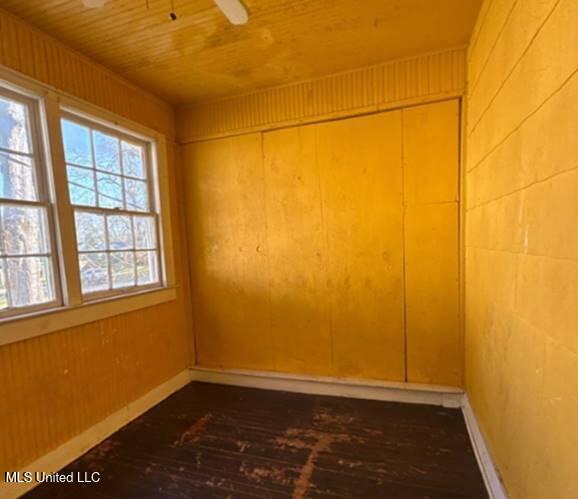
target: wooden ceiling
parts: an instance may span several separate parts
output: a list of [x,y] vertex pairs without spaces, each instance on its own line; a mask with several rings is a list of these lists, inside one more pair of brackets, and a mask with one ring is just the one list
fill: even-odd
[[324,75],[430,51],[467,44],[482,0],[244,0],[251,15],[246,26],[231,26],[212,0],[174,0],[177,21],[170,21],[171,0],[147,0],[130,0],[108,0],[103,9],[86,9],[79,0],[2,0],[2,7],[105,65],[121,75],[173,103],[197,102]]

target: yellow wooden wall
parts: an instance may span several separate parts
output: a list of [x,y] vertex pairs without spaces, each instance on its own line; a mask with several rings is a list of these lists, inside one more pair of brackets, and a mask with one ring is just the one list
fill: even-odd
[[168,139],[171,204],[178,289],[177,300],[168,303],[28,340],[0,347],[0,472],[18,469],[97,423],[183,370],[191,363],[192,340],[190,330],[187,260],[184,255],[186,242],[181,237],[181,212],[176,200],[179,173],[174,140],[174,117],[170,107],[47,36],[0,10],[0,64],[166,134]]
[[458,99],[370,115],[184,144],[185,189],[198,365],[210,367],[259,369],[332,376],[418,382],[460,386],[462,381],[462,343],[459,329],[458,214],[459,103]]
[[471,43],[468,59],[467,162],[466,349],[466,384],[475,412],[511,499],[578,498],[578,393],[575,386],[578,379],[578,8],[577,0],[485,0]]

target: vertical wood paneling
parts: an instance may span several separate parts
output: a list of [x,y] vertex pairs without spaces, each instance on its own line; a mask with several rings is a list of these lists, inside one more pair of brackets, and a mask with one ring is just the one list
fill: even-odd
[[4,10],[0,9],[0,64],[87,101],[173,137],[175,130],[173,113],[170,106],[157,98],[125,80],[77,52],[67,47],[48,35],[32,27]]
[[252,134],[216,142],[206,142],[193,149],[184,149],[184,160],[187,165],[185,186],[189,225],[188,229],[193,292],[195,297],[193,308],[195,324],[201,325],[208,334],[196,336],[198,352],[208,366],[217,367],[256,368],[272,369],[272,340],[268,310],[267,246],[261,144],[260,134]]
[[[272,370],[307,374],[402,381],[406,379],[404,306],[407,297],[408,381],[461,386],[462,363],[461,336],[457,323],[458,283],[458,229],[457,210],[459,103],[455,100],[401,110],[192,143],[182,146],[188,179],[185,192],[192,271],[199,366]],[[404,242],[404,208],[408,210]],[[409,293],[403,294],[406,280]]]
[[[174,226],[172,230],[178,283],[177,300],[153,307],[0,347],[0,471],[19,469],[123,407],[184,369],[191,361],[191,347],[187,270],[183,245],[180,206],[172,194],[170,209]],[[173,114],[169,106],[35,29],[0,10],[0,64],[106,109],[171,136],[174,132]],[[170,192],[175,193],[179,184],[174,143],[168,142]]]
[[459,207],[458,193],[459,159],[459,103],[456,99],[444,102],[415,107],[403,110],[403,132],[404,196],[406,208],[405,225],[405,253],[407,364],[408,381],[418,383],[429,383],[461,387],[463,366],[462,333],[459,326],[459,247],[458,243],[459,225],[458,215]]
[[264,134],[263,143],[267,221],[267,249],[271,318],[271,333],[274,337],[274,365],[276,369],[289,372],[308,372],[316,374],[329,374],[332,368],[332,345],[329,303],[326,289],[327,255],[325,240],[326,223],[321,196],[321,172],[316,160],[316,127],[297,127]]
[[327,221],[325,250],[327,254],[326,291],[330,299],[333,346],[333,375],[354,378],[370,378],[403,381],[405,377],[403,309],[403,260],[402,211],[403,201],[401,147],[401,115],[398,110],[374,115],[311,125],[317,132],[316,154],[322,176],[322,202]]
[[392,62],[317,79],[269,89],[242,96],[192,106],[181,106],[178,110],[178,135],[181,142],[239,132],[246,129],[277,126],[290,122],[303,122],[312,121],[331,114],[355,113],[413,99],[424,99],[462,93],[465,88],[465,48],[458,48],[450,50]]
[[[0,448],[0,470],[13,470],[18,469],[73,437],[129,403],[190,365],[192,344],[187,273],[177,205],[173,199],[172,207],[175,226],[173,230],[178,284],[178,299],[174,301],[96,322],[0,347]],[[174,164],[171,160],[171,191],[176,190]]]

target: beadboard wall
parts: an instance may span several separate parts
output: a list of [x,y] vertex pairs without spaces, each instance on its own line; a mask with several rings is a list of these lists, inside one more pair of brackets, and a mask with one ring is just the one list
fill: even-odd
[[18,18],[0,9],[0,64],[110,111],[154,129],[174,138],[175,130],[174,114],[171,107],[161,100],[127,81],[83,55],[69,48],[52,37],[26,23]]
[[182,143],[298,124],[367,113],[462,95],[465,89],[466,79],[465,61],[466,49],[460,47],[448,50],[395,61],[303,82],[273,88],[232,98],[223,99],[198,105],[181,106],[177,109],[178,141]]
[[182,219],[176,193],[180,185],[176,147],[174,143],[174,116],[170,106],[18,19],[0,10],[0,64],[88,102],[159,131],[167,136],[169,175],[177,287],[177,299],[163,304],[5,346],[0,348],[0,472],[19,469],[99,422],[183,370],[192,362],[192,345],[188,288],[188,273],[181,227]]

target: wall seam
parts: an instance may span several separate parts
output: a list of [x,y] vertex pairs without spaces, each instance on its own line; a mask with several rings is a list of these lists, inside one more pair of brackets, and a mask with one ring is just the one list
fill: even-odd
[[276,360],[277,352],[277,346],[275,334],[275,329],[273,328],[272,311],[271,274],[271,266],[269,256],[270,253],[269,248],[269,233],[267,192],[266,171],[265,161],[264,132],[259,132],[259,138],[262,182],[263,190],[264,224],[266,246],[265,251],[265,255],[267,278],[267,288],[268,314],[269,330],[271,335],[270,342],[272,351],[271,354],[271,362],[273,370],[275,370],[277,364]]
[[556,261],[576,263],[578,259],[574,258],[553,256],[549,255],[536,254],[530,253],[523,253],[519,251],[515,251],[503,249],[483,247],[481,246],[470,245],[467,247],[476,250],[486,251],[491,252],[496,252],[514,255],[519,256],[525,256],[535,258],[543,258]]
[[578,72],[578,70],[574,70],[563,82],[532,111],[518,122],[518,124],[511,131],[506,133],[503,139],[490,149],[485,155],[480,158],[474,166],[467,171],[468,175],[477,168],[490,156],[498,149],[516,132],[531,118],[540,111],[543,106],[547,104],[550,100],[566,86]]
[[406,255],[407,251],[406,238],[407,204],[406,196],[405,169],[404,116],[404,110],[400,110],[400,139],[401,158],[402,202],[402,273],[403,291],[402,310],[403,330],[404,368],[404,378],[405,382],[409,382],[408,349],[407,307],[407,262]]
[[574,171],[578,169],[578,165],[562,170],[561,170],[541,179],[537,180],[519,188],[509,192],[503,195],[469,207],[468,206],[467,211],[471,211],[479,208],[487,206],[494,202],[500,201],[509,197],[513,195],[524,191],[532,187],[549,181],[557,177]]
[[505,85],[533,45],[536,39],[562,0],[557,0],[553,7],[535,32],[528,44],[509,72],[501,83],[486,107],[482,112],[468,134],[469,138],[474,133],[479,124],[493,104]]
[[491,59],[497,45],[505,30],[507,25],[509,22],[513,12],[518,5],[520,0],[515,0],[512,5],[490,49],[487,56],[482,65],[476,79],[469,85],[468,92],[472,97],[474,94],[480,80],[485,71],[485,70]]
[[472,52],[479,40],[480,34],[485,26],[486,21],[489,15],[490,10],[493,5],[493,0],[488,0],[488,6],[484,13],[484,17],[480,19],[479,25],[474,28],[474,32],[472,37],[467,47],[468,55],[467,57],[468,63],[470,58],[469,54]]

